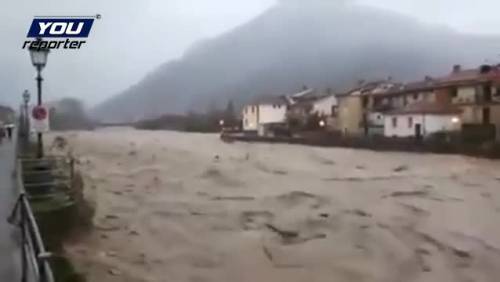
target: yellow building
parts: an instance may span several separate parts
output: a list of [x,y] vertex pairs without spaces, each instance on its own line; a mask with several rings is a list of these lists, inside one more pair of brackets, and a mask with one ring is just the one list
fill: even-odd
[[340,95],[337,96],[338,102],[338,128],[343,134],[348,135],[360,135],[364,133],[362,124],[363,120],[363,113],[362,100],[360,95],[352,95],[350,94]]

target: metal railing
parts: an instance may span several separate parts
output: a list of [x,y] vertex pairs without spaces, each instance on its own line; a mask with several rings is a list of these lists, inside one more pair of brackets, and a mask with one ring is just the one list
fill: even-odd
[[39,282],[54,282],[54,278],[52,270],[48,260],[52,254],[46,251],[40,232],[25,191],[22,176],[22,163],[18,159],[16,166],[16,178],[18,187],[20,194],[13,210],[9,218],[9,222],[19,227],[21,234],[21,282],[26,282],[30,281]]

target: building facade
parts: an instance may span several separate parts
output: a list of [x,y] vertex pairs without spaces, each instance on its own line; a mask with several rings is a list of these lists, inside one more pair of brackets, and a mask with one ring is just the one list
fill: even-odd
[[[461,66],[454,66],[452,71],[447,75],[435,78],[427,77],[424,80],[400,85],[399,87],[394,87],[385,92],[373,97],[373,106],[369,111],[375,111],[378,107],[383,106],[388,110],[401,109],[413,105],[421,103],[425,103],[437,105],[441,107],[452,107],[460,110],[459,117],[461,125],[480,127],[493,128],[496,132],[496,138],[500,140],[500,66],[493,66],[485,65],[475,69],[462,70]],[[384,122],[384,127],[389,123]]]
[[418,139],[427,137],[435,133],[447,133],[460,131],[462,125],[460,117],[461,111],[457,108],[450,106],[444,106],[433,103],[422,102],[420,103],[416,103],[400,109],[389,112],[384,115],[384,136],[389,137],[413,137]]
[[286,119],[287,105],[286,100],[282,97],[264,97],[255,100],[254,102],[245,106],[242,111],[243,130],[247,132],[262,132],[262,128],[267,124],[285,123]]
[[362,122],[363,118],[363,109],[362,105],[361,96],[357,95],[352,95],[348,94],[346,95],[341,95],[337,96],[338,100],[338,128],[344,135],[348,135],[357,136],[362,134],[363,132]]

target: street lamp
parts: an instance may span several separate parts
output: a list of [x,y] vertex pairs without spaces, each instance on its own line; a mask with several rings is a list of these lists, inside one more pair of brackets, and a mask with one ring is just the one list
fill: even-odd
[[30,96],[31,96],[28,90],[25,90],[22,95],[24,104],[23,118],[23,122],[22,127],[23,125],[22,131],[23,137],[27,139],[28,139],[29,133],[29,118],[28,105],[30,100]]
[[[49,51],[48,47],[43,45],[42,38],[37,38],[36,42],[32,43],[29,49],[31,60],[33,65],[37,71],[37,75],[36,79],[37,83],[37,105],[41,107],[42,101],[42,89],[41,85],[43,80],[41,73],[42,69],[44,68],[46,64]],[[39,132],[37,135],[37,157],[42,159],[43,155],[43,144],[42,133]]]
[[27,106],[29,102],[30,98],[30,94],[28,90],[25,90],[23,93],[23,97],[24,105],[26,105]]

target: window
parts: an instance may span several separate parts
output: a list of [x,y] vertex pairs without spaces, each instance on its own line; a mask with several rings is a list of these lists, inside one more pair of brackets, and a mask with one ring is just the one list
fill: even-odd
[[255,111],[255,106],[252,106],[251,108],[251,112],[254,113]]
[[397,127],[397,117],[393,117],[392,120],[392,127],[395,128]]
[[452,98],[456,98],[458,95],[458,91],[457,87],[452,87],[450,91],[451,95]]
[[338,116],[337,115],[337,108],[336,106],[332,106],[331,109],[331,113],[332,117]]
[[484,102],[491,102],[492,94],[492,88],[491,84],[487,84],[483,86],[483,96]]
[[413,128],[413,118],[412,117],[408,117],[408,126],[409,128]]
[[368,97],[364,96],[363,98],[362,96],[362,106],[363,108],[367,108],[368,107],[368,103],[369,103]]
[[491,120],[491,115],[490,108],[486,107],[484,109],[483,107],[482,114],[483,124],[490,124]]
[[416,100],[420,99],[419,98],[419,94],[418,93],[414,93],[413,95],[413,99]]

